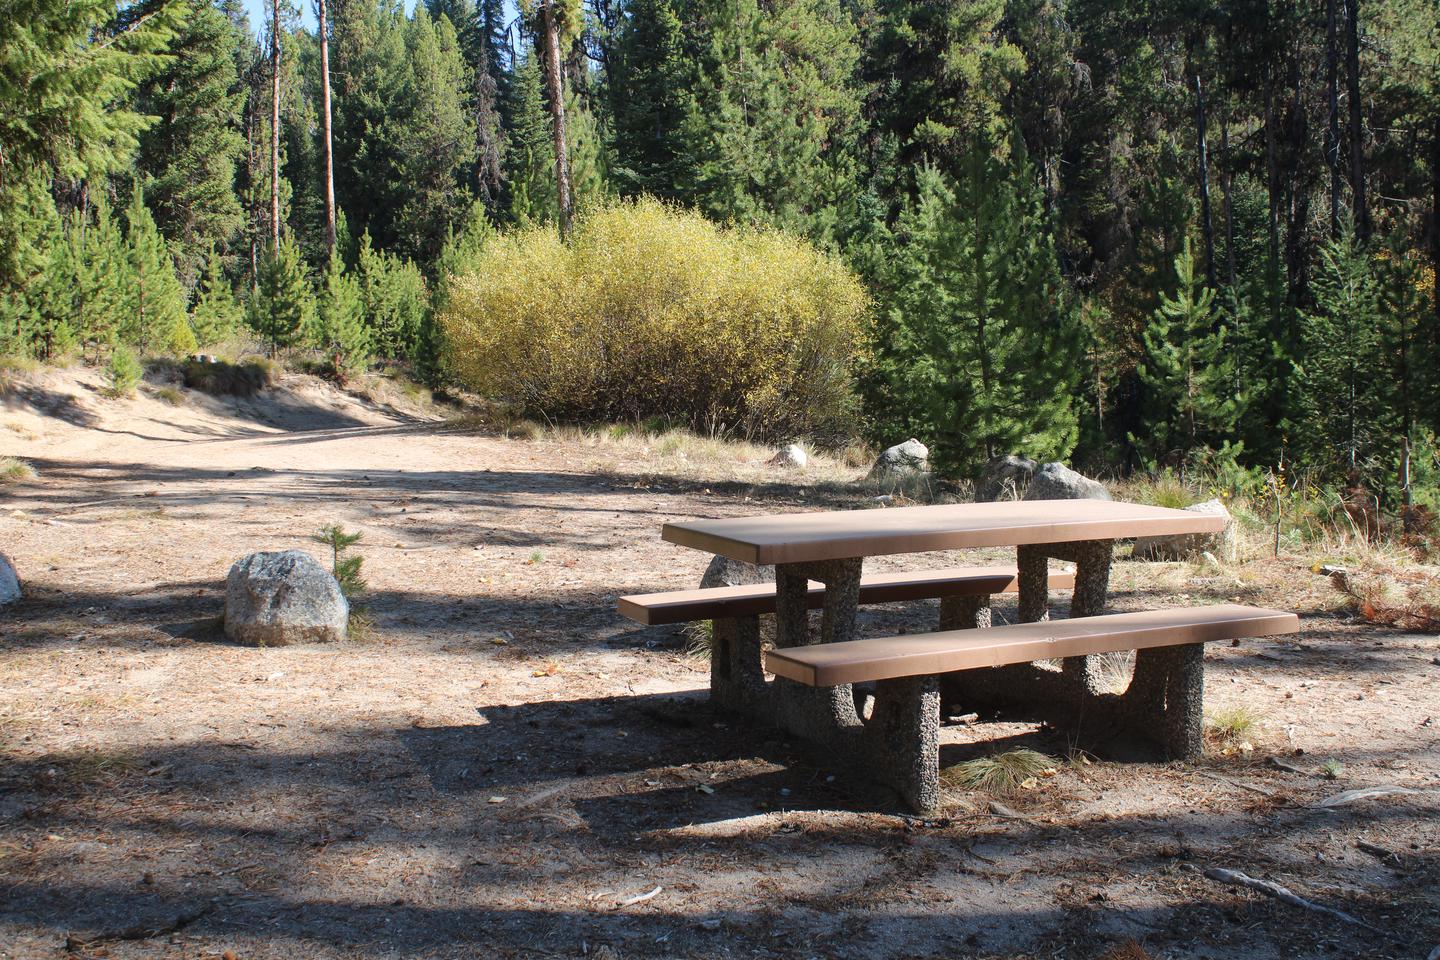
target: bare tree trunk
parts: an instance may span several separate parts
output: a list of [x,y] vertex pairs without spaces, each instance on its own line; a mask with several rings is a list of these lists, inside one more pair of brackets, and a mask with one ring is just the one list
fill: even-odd
[[1225,224],[1227,268],[1228,283],[1233,293],[1237,288],[1237,269],[1235,253],[1235,236],[1233,206],[1233,168],[1228,133],[1228,117],[1222,112],[1222,162],[1223,166],[1222,187],[1224,192],[1222,201]]
[[333,165],[331,92],[329,61],[329,47],[327,27],[327,0],[317,0],[317,11],[321,77],[321,95],[322,155],[325,203],[327,251],[333,254],[336,243],[336,218]]
[[1338,237],[1341,230],[1341,194],[1342,166],[1340,158],[1340,119],[1338,95],[1339,53],[1337,0],[1327,0],[1327,29],[1326,52],[1328,117],[1327,141],[1325,146],[1327,162],[1330,168],[1330,220],[1332,237]]
[[542,26],[546,48],[547,90],[552,117],[556,172],[559,226],[561,235],[566,237],[570,232],[573,212],[562,78],[563,65],[560,51],[558,27],[554,14],[554,0],[545,0],[541,7]]
[[272,81],[271,140],[271,240],[272,248],[278,248],[280,229],[280,204],[279,200],[280,136],[279,128],[280,110],[281,29],[279,0],[272,0],[271,77]]
[[1216,288],[1215,255],[1209,184],[1208,179],[1209,175],[1205,104],[1202,82],[1198,74],[1195,79],[1198,175],[1201,205],[1202,233],[1205,247],[1207,284],[1212,290]]
[[1359,0],[1346,0],[1347,59],[1347,94],[1350,125],[1350,171],[1356,229],[1357,235],[1361,242],[1367,242],[1372,234],[1364,178],[1363,131],[1362,103],[1360,95],[1358,18]]

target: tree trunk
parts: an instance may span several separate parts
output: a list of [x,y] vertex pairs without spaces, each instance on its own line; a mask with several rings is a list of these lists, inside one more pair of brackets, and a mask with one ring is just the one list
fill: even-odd
[[322,155],[325,203],[327,251],[333,254],[336,242],[336,218],[333,165],[331,91],[329,61],[329,48],[327,28],[327,0],[317,0],[317,11],[321,77],[321,101]]
[[279,129],[280,107],[281,29],[279,0],[272,0],[271,77],[272,81],[271,140],[271,248],[278,248],[280,229],[279,176],[280,160],[280,134]]
[[1360,95],[1359,54],[1358,0],[1346,0],[1346,32],[1347,92],[1350,132],[1350,173],[1354,208],[1353,212],[1357,235],[1362,243],[1370,240],[1371,226],[1365,190],[1364,172],[1362,104]]
[[1198,174],[1201,208],[1202,232],[1205,248],[1207,285],[1213,290],[1216,286],[1214,239],[1208,178],[1209,174],[1206,132],[1206,117],[1204,96],[1202,83],[1198,73],[1195,79]]
[[1326,156],[1330,171],[1330,222],[1332,238],[1338,237],[1341,231],[1341,194],[1342,166],[1340,158],[1340,117],[1338,96],[1339,76],[1338,4],[1341,0],[1327,0],[1326,78],[1328,111],[1328,126],[1326,148]]
[[1228,118],[1222,113],[1222,183],[1223,195],[1222,202],[1225,225],[1227,269],[1228,284],[1234,297],[1238,288],[1235,249],[1235,236],[1233,206],[1233,172],[1234,166],[1231,155],[1228,133]]
[[554,140],[559,226],[562,237],[570,233],[573,212],[562,78],[563,66],[560,50],[558,29],[553,10],[554,0],[545,0],[541,7],[541,14],[546,54],[547,93],[550,103]]

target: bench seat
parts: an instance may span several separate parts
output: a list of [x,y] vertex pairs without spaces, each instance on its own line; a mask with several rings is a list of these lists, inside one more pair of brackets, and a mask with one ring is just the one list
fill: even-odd
[[[619,597],[618,612],[630,619],[646,625],[662,625],[703,620],[754,616],[775,613],[777,587],[772,583],[698,589]],[[931,571],[869,574],[863,577],[860,585],[859,604],[873,604],[961,596],[986,596],[991,594],[1015,592],[1019,587],[1016,569],[1003,567],[956,567]],[[1049,589],[1071,589],[1074,585],[1074,574],[1056,571],[1049,574]],[[811,610],[824,605],[825,585],[811,581],[806,602]]]
[[1011,624],[980,630],[955,630],[769,650],[764,657],[767,671],[806,685],[825,687],[848,683],[937,675],[958,671],[1122,651],[1294,633],[1300,628],[1296,614],[1247,606],[1229,604],[1095,616],[1069,620]]

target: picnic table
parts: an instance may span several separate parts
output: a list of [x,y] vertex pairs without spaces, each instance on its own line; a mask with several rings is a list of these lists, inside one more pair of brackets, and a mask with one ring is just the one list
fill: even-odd
[[[1232,604],[1103,616],[1116,541],[1140,537],[1221,532],[1227,517],[1115,501],[1065,500],[938,505],[787,514],[668,523],[661,532],[667,542],[775,569],[775,584],[622,597],[621,612],[645,623],[712,618],[711,691],[717,704],[775,724],[845,755],[897,789],[918,810],[933,810],[938,805],[938,738],[941,702],[975,705],[1029,700],[1080,719],[1126,725],[1156,742],[1167,756],[1192,757],[1200,752],[1204,641],[1294,632],[1299,623],[1292,614]],[[862,576],[864,557],[1014,546],[1015,568],[958,568],[917,575]],[[856,637],[859,605],[920,596],[940,597],[939,632],[869,640]],[[1096,654],[1136,649],[1134,677],[1123,695],[1111,691]],[[1018,592],[1018,624],[992,626],[990,594]],[[1067,621],[1048,624],[1050,589],[1073,589]],[[774,612],[774,649],[762,653],[759,614]],[[1074,563],[1074,575],[1049,569],[1051,558]],[[818,636],[811,634],[809,610],[822,609]],[[874,682],[873,698],[857,695],[853,684]]]

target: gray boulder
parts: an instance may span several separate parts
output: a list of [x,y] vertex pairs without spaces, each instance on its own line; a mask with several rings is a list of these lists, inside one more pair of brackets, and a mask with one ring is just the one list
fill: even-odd
[[768,583],[773,583],[775,579],[775,570],[773,566],[751,564],[715,554],[706,570],[700,583],[700,589]]
[[888,448],[880,454],[868,475],[871,478],[891,477],[928,470],[928,448],[914,437],[904,442]]
[[1036,462],[1024,457],[1012,455],[992,457],[985,465],[976,484],[975,502],[993,502],[1005,494],[1008,486],[1018,490],[1029,483],[1038,466]]
[[0,607],[19,601],[22,595],[20,582],[12,562],[6,554],[0,552]]
[[349,606],[331,572],[307,553],[297,550],[261,552],[244,557],[231,568],[227,580],[225,607],[225,633],[232,641],[255,646],[280,646],[300,642],[344,640],[347,634]]
[[1100,482],[1086,477],[1058,462],[1046,463],[1035,472],[1023,499],[1027,501],[1079,499],[1112,500],[1110,494]]
[[792,443],[782,448],[768,461],[769,465],[800,468],[806,466],[808,462],[808,457],[805,451],[800,445]]
[[1237,553],[1236,541],[1230,513],[1223,503],[1216,498],[1186,507],[1186,511],[1225,517],[1227,521],[1225,528],[1221,532],[1210,534],[1185,534],[1137,538],[1132,553],[1132,559],[1143,560],[1180,560],[1198,557],[1207,552],[1227,561],[1233,561]]

